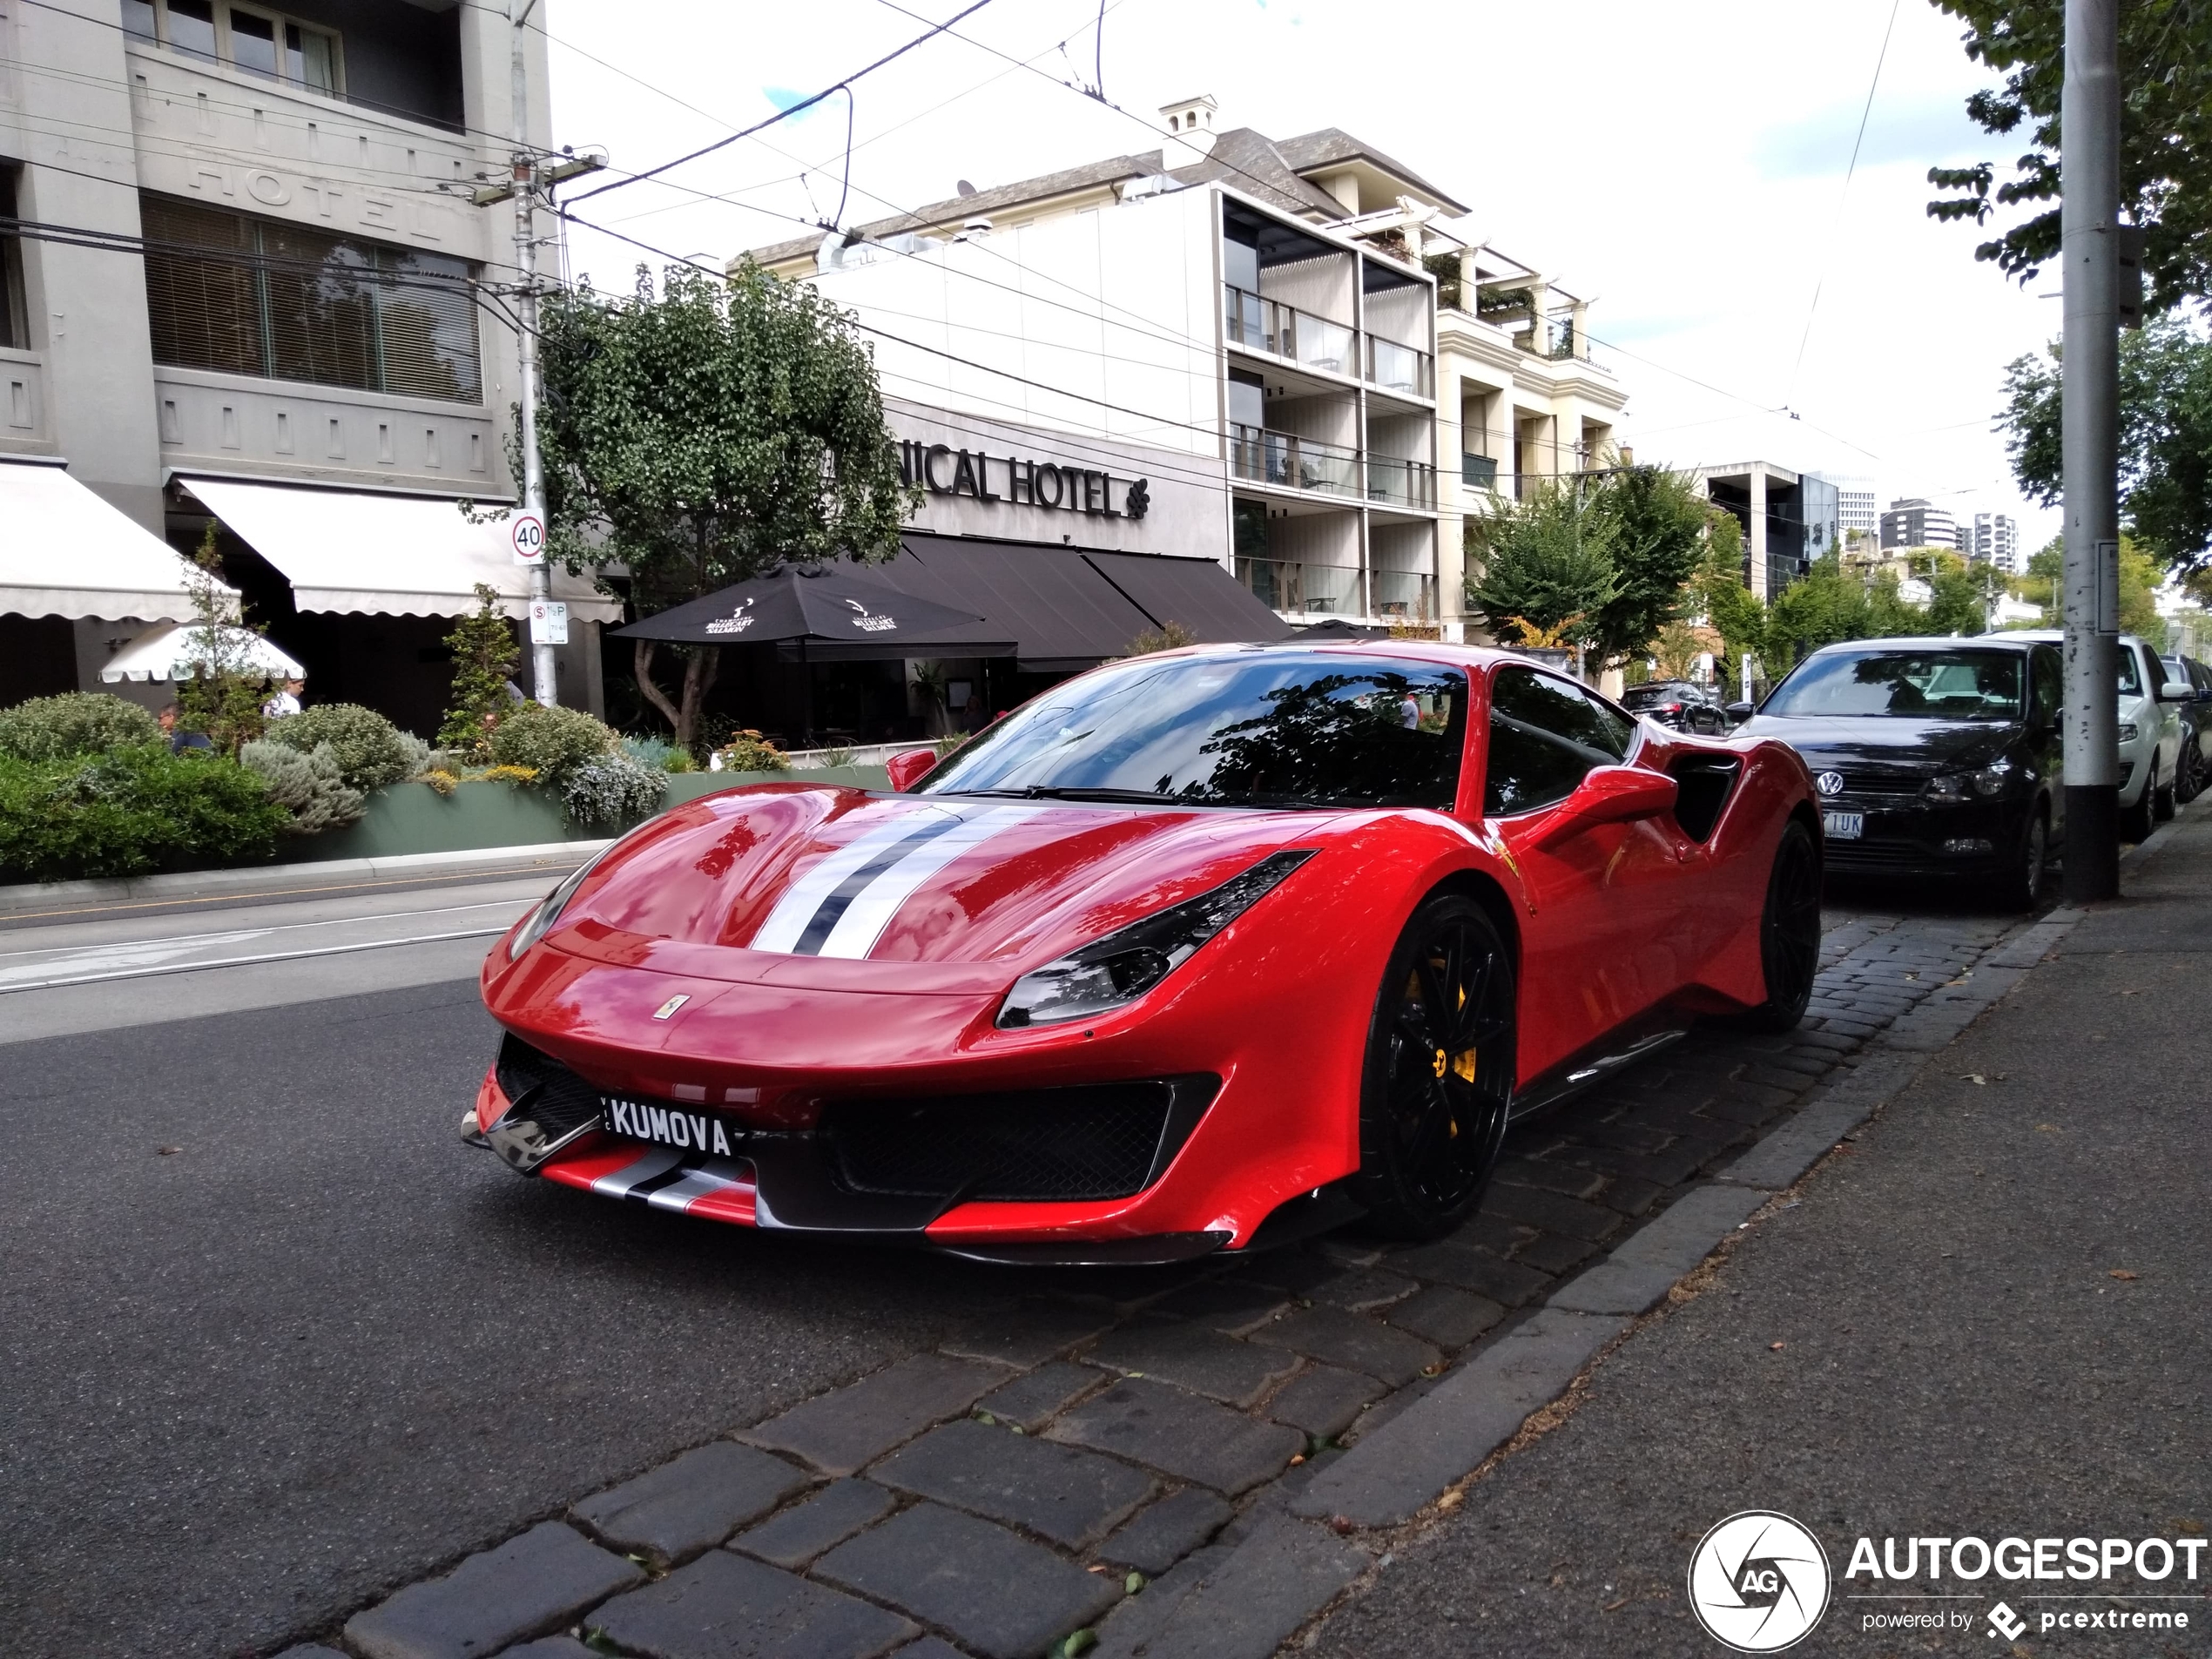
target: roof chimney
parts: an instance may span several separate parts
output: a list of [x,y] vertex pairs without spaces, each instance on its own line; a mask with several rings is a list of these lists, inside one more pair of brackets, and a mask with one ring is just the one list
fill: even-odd
[[[1170,135],[1200,158],[1209,154],[1216,138],[1217,100],[1211,94],[1203,94],[1160,107],[1160,113],[1165,120]],[[1167,165],[1188,165],[1170,149]]]

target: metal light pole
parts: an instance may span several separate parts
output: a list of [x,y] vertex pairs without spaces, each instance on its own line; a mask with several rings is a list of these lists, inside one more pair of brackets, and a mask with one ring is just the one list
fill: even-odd
[[[524,26],[536,0],[509,0],[511,170],[515,209],[514,237],[522,327],[518,335],[518,391],[523,470],[521,512],[545,523],[546,502],[536,427],[538,318],[534,209],[541,185],[537,157],[527,132],[527,64]],[[537,703],[551,707],[556,700],[555,647],[532,639],[533,692]],[[530,591],[534,601],[550,599],[550,560],[543,555],[530,569]]]
[[2063,314],[2062,419],[2064,541],[2064,673],[2065,893],[2071,903],[2112,898],[2118,891],[2117,630],[2118,603],[2116,216],[2119,199],[2120,101],[2117,67],[2117,0],[2066,0],[2061,133]]

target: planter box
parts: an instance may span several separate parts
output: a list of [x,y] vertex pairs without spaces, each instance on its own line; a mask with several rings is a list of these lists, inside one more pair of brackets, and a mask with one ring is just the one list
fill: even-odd
[[[500,781],[469,781],[443,796],[427,784],[409,782],[388,786],[371,796],[364,818],[346,828],[285,845],[279,855],[291,861],[319,861],[540,845],[566,840],[601,840],[631,827],[628,823],[583,826],[569,821],[556,795]],[[786,782],[887,789],[887,774],[880,765],[765,773],[703,772],[670,775],[663,810],[718,791],[747,783]]]

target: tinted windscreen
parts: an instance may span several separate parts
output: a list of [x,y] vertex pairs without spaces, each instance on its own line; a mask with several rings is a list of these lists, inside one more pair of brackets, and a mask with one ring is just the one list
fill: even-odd
[[980,736],[924,783],[924,793],[1001,792],[1144,798],[1199,805],[1452,807],[1457,787],[1469,681],[1464,671],[1413,662],[1272,651],[1192,658],[1134,659],[1055,687]]
[[1871,651],[1816,657],[1793,672],[1760,710],[1762,714],[1815,717],[1894,716],[1915,718],[2018,719],[2021,710],[2023,655],[2011,651]]

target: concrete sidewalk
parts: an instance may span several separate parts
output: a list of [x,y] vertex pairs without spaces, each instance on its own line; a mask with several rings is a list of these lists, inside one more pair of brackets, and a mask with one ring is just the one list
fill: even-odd
[[[1480,1654],[1721,1654],[1689,1608],[1687,1569],[1707,1529],[1742,1509],[1779,1510],[1819,1537],[1834,1577],[1831,1608],[1795,1654],[2212,1654],[2212,1551],[2195,1550],[2198,1575],[2144,1582],[2128,1568],[2089,1581],[1956,1578],[1845,1576],[1858,1541],[1912,1538],[2203,1540],[2212,1520],[2211,1264],[2205,1250],[2212,1184],[2205,1078],[2212,1064],[2212,818],[2182,823],[2128,863],[2122,900],[2089,910],[2007,997],[1928,1060],[1884,1110],[1607,1358],[1511,1452],[1411,1527],[1356,1595],[1300,1642],[1320,1653],[1379,1659]],[[2075,1630],[2073,1618],[2148,1609],[2188,1616],[2187,1628]],[[1900,1610],[1942,1615],[1949,1628],[1898,1629],[1874,1622]],[[1988,1617],[2001,1597],[2013,1610],[2000,1639]]]

